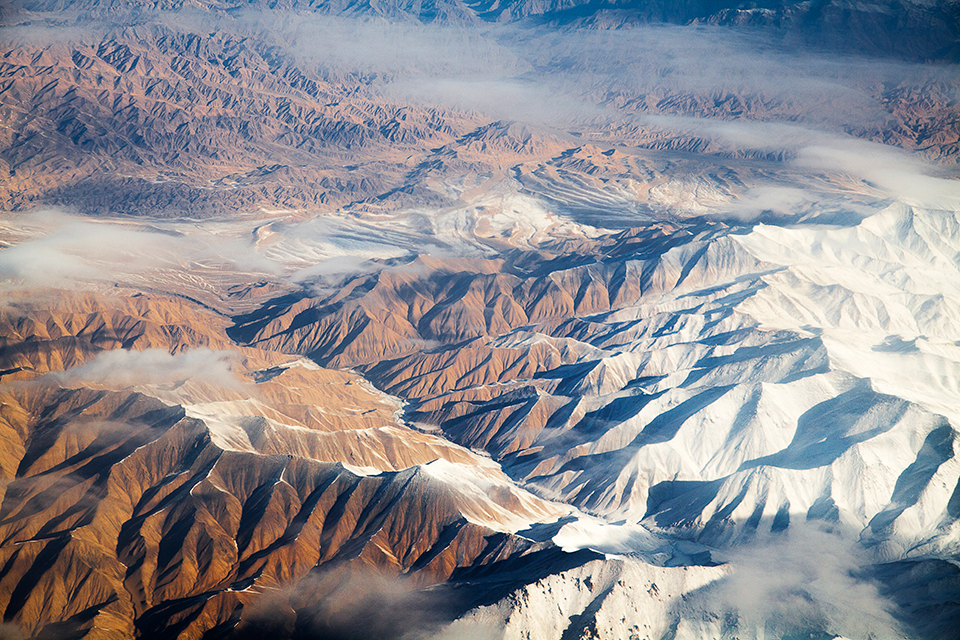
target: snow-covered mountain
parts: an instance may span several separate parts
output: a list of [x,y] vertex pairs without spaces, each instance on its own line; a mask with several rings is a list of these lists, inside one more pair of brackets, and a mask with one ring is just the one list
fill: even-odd
[[953,638],[960,623],[960,181],[960,108],[952,3],[320,3],[30,2],[4,7],[0,77],[0,394],[0,637],[183,638],[587,639]]
[[[910,561],[951,561],[957,556],[957,500],[960,472],[955,453],[958,418],[958,228],[957,211],[930,210],[895,202],[851,224],[713,225],[699,231],[658,229],[652,238],[623,233],[602,241],[583,257],[554,259],[533,268],[526,262],[486,265],[498,273],[484,273],[479,264],[397,266],[363,278],[328,298],[305,299],[271,310],[275,320],[248,319],[254,345],[299,352],[360,371],[377,385],[408,400],[405,418],[423,430],[438,430],[458,443],[489,452],[512,478],[540,496],[577,507],[583,513],[553,527],[552,540],[566,549],[587,549],[655,564],[727,562],[736,549],[819,534],[823,545],[854,545],[862,565]],[[609,593],[576,587],[596,607],[575,611],[585,625]],[[664,545],[664,539],[697,543],[681,550]],[[518,619],[516,609],[499,605],[505,621]],[[626,627],[613,626],[600,637],[621,637]],[[714,634],[698,627],[684,637]],[[404,353],[376,352],[381,343]]]

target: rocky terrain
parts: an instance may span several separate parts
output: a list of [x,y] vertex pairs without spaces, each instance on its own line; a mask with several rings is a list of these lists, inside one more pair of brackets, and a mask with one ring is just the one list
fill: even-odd
[[0,438],[0,638],[320,638],[451,639],[953,638],[960,615],[960,465],[957,454],[960,419],[960,115],[956,3],[359,3],[169,3],[23,0],[0,9]]
[[[789,59],[775,56],[760,74],[785,75],[798,89],[744,78],[733,48],[729,64],[713,69],[712,86],[688,82],[685,57],[732,45],[710,30],[691,50],[683,48],[683,34],[666,30],[645,34],[575,27],[560,39],[548,31],[506,29],[457,44],[456,20],[446,19],[445,26],[346,22],[330,15],[360,10],[322,5],[316,14],[297,4],[273,9],[211,5],[202,11],[139,3],[72,3],[65,13],[56,4],[16,3],[4,16],[4,53],[0,74],[0,170],[4,210],[56,205],[96,213],[207,217],[236,211],[319,210],[457,206],[463,193],[516,170],[538,185],[555,173],[567,184],[602,181],[645,183],[663,170],[647,161],[625,164],[598,156],[589,169],[570,162],[580,140],[645,149],[730,155],[730,151],[703,134],[641,119],[657,115],[720,120],[800,122],[839,112],[831,127],[857,137],[921,152],[922,158],[954,166],[960,146],[954,76],[942,63],[957,46],[958,16],[950,3],[928,7],[907,3],[880,15],[924,13],[931,24],[917,27],[922,36],[900,23],[883,31],[914,43],[938,43],[937,62],[926,68],[872,62],[854,73],[807,48],[795,54],[826,70],[827,78],[816,78]],[[508,6],[452,5],[457,11],[433,10],[468,22],[551,14],[573,9],[517,3]],[[711,13],[691,6],[688,13],[660,16],[675,21],[769,23],[762,10]],[[475,110],[493,105],[535,119],[529,126],[490,121]],[[892,54],[898,49],[868,33],[882,26],[865,19],[867,33],[844,39]],[[808,24],[805,5],[783,8],[783,28],[792,33],[790,20]],[[414,53],[393,60],[381,43],[394,40]],[[624,5],[615,12],[653,19],[661,12]],[[568,48],[579,39],[590,53],[579,62]],[[596,74],[592,86],[564,81]],[[414,8],[399,6],[381,13],[408,15]],[[781,46],[758,35],[760,50]],[[831,22],[832,5],[825,6],[820,20]],[[632,77],[661,80],[653,83],[631,81]]]

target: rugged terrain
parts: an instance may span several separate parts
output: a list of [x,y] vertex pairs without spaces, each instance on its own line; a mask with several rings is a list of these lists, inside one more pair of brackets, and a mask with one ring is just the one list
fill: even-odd
[[[701,169],[698,162],[677,172],[655,157],[577,159],[578,140],[646,149],[729,156],[731,151],[702,133],[643,118],[673,116],[723,121],[814,122],[854,136],[917,151],[926,159],[954,166],[960,146],[953,70],[939,63],[910,67],[890,58],[850,68],[817,49],[799,49],[800,59],[812,56],[813,73],[789,58],[774,54],[754,73],[783,78],[796,89],[743,74],[738,43],[709,28],[687,48],[681,31],[666,27],[651,33],[567,27],[566,35],[512,27],[462,41],[455,26],[356,22],[329,16],[337,10],[324,4],[318,14],[296,4],[285,11],[211,6],[207,11],[173,11],[162,5],[74,4],[64,13],[42,3],[19,3],[5,15],[3,62],[0,66],[0,171],[4,210],[56,205],[91,213],[209,216],[241,211],[432,208],[462,205],[464,192],[516,171],[529,189],[553,195],[565,185],[619,186],[606,196],[636,204],[631,188],[667,171],[674,177]],[[888,32],[912,40],[956,47],[959,17],[915,36],[901,24]],[[688,65],[702,47],[704,55],[720,50],[729,61],[711,61],[712,87],[691,81]],[[500,8],[457,5],[474,20],[552,11],[519,4]],[[492,122],[476,110],[501,109],[512,121],[519,111],[531,125]],[[900,10],[947,16],[952,3],[927,8],[907,3]],[[758,31],[749,47],[778,47]],[[385,41],[410,50],[391,60]],[[691,8],[690,19],[708,16]],[[856,42],[874,42],[866,33]]]
[[960,88],[957,3],[385,3],[20,2],[4,7],[0,72],[0,474],[0,638],[343,638],[450,639],[951,638],[960,619],[960,465],[957,454],[960,419]]

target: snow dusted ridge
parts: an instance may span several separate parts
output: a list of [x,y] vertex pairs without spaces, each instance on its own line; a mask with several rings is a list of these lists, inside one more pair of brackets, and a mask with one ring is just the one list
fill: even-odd
[[764,225],[737,240],[759,259],[787,266],[785,270],[763,277],[767,288],[739,308],[761,322],[763,328],[803,331],[814,329],[823,340],[834,368],[870,378],[876,391],[898,396],[948,416],[955,426],[960,415],[960,382],[956,365],[960,356],[960,230],[955,212],[914,210],[903,205],[894,205],[850,229],[781,229]]
[[698,239],[665,252],[655,265],[626,263],[647,276],[647,287],[639,305],[581,319],[570,333],[605,353],[573,386],[581,395],[567,422],[578,426],[562,434],[566,444],[575,433],[579,441],[558,451],[549,429],[538,438],[543,448],[537,455],[518,458],[513,471],[551,494],[613,519],[641,520],[650,527],[722,546],[759,531],[781,530],[797,519],[829,520],[862,532],[864,539],[880,543],[883,559],[933,555],[947,558],[956,552],[955,494],[960,468],[954,456],[954,433],[960,419],[960,229],[956,214],[894,205],[850,228],[756,226],[748,233]]
[[[460,529],[479,554],[492,534],[544,563],[533,572],[513,556],[492,568],[469,563],[443,577],[457,589],[498,595],[469,606],[443,637],[537,638],[769,638],[810,631],[851,638],[912,638],[890,614],[890,601],[872,581],[851,577],[867,570],[892,575],[888,592],[907,574],[924,589],[934,579],[901,566],[928,567],[955,581],[960,503],[956,435],[960,414],[960,220],[956,211],[893,204],[851,225],[766,223],[731,227],[710,220],[577,240],[568,252],[513,265],[506,260],[422,257],[366,274],[344,299],[289,297],[290,308],[252,318],[271,335],[250,333],[263,348],[303,353],[333,367],[350,367],[393,395],[378,391],[350,373],[246,351],[246,358],[265,358],[243,388],[225,382],[227,361],[220,351],[115,350],[61,378],[82,385],[130,385],[119,363],[149,379],[137,390],[177,405],[227,458],[297,465],[310,461],[356,485],[409,483],[421,494],[450,500],[451,528],[438,531],[438,551],[465,558],[452,542]],[[281,493],[296,487],[295,476],[273,475]],[[381,556],[399,566],[399,555],[388,549]],[[321,347],[341,359],[323,361]]]
[[[955,561],[960,550],[960,463],[957,458],[957,430],[960,425],[960,213],[894,204],[852,226],[755,224],[748,232],[706,232],[649,260],[626,261],[626,269],[644,281],[638,304],[579,318],[553,329],[517,331],[501,338],[499,344],[551,343],[558,348],[579,348],[589,362],[565,369],[561,382],[536,400],[562,407],[521,452],[501,456],[505,470],[535,491],[599,516],[570,520],[554,531],[553,541],[567,550],[594,549],[608,558],[529,584],[495,605],[473,609],[450,632],[491,627],[496,638],[773,638],[813,630],[832,638],[906,638],[914,635],[891,615],[892,604],[874,582],[861,580],[865,566],[902,567]],[[931,576],[918,579],[922,589],[945,589]],[[662,536],[675,539],[672,555],[663,553]],[[512,421],[513,433],[524,434],[524,421]]]
[[[306,354],[329,367],[350,367],[405,402],[404,419],[475,451],[484,449],[519,487],[542,499],[579,510],[507,529],[538,543],[551,542],[566,551],[590,550],[626,567],[688,568],[702,583],[664,593],[672,607],[692,590],[704,594],[700,609],[670,609],[666,630],[635,628],[623,621],[600,628],[604,607],[644,621],[651,610],[610,605],[617,590],[582,588],[558,567],[546,583],[516,574],[531,598],[554,602],[537,589],[572,590],[558,613],[581,622],[541,629],[545,612],[518,599],[479,603],[470,615],[499,618],[504,637],[574,637],[590,628],[600,637],[771,637],[810,629],[848,637],[910,637],[891,619],[882,618],[889,604],[868,581],[843,582],[861,568],[911,561],[915,567],[945,565],[958,557],[960,498],[956,435],[960,420],[960,221],[954,197],[948,209],[895,202],[831,225],[843,212],[795,222],[725,224],[710,219],[651,225],[619,234],[580,238],[545,257],[518,251],[495,260],[423,256],[347,279],[339,291],[316,290],[241,319],[233,336],[251,345]],[[776,611],[732,597],[745,576],[756,576],[757,598],[781,603]],[[442,464],[425,467],[427,474],[455,487],[464,468]],[[742,551],[762,552],[770,559],[760,571]],[[805,597],[817,603],[796,620],[789,615]],[[878,624],[868,629],[856,625],[865,610]],[[736,612],[736,619],[724,628],[723,612]],[[842,550],[827,564],[824,550]],[[483,522],[507,523],[502,513]],[[785,557],[789,565],[768,571]],[[860,594],[850,602],[837,595]]]

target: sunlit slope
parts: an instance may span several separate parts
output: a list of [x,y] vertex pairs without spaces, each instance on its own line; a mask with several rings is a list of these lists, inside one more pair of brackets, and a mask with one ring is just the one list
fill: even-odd
[[894,205],[850,227],[758,225],[738,232],[719,225],[691,231],[661,227],[614,237],[582,255],[550,259],[525,255],[500,263],[450,264],[422,260],[358,278],[332,297],[279,301],[232,329],[235,335],[256,344],[358,369],[386,390],[410,400],[406,416],[417,423],[436,426],[455,441],[490,451],[512,476],[552,497],[615,519],[641,520],[653,528],[721,545],[812,518],[837,523],[881,545],[885,557],[950,555],[955,544],[955,494],[960,470],[954,455],[960,369],[957,214]]
[[[386,584],[405,574],[403,589],[410,592],[448,580],[459,569],[543,554],[548,566],[568,567],[595,556],[563,553],[547,540],[540,543],[511,534],[535,522],[559,518],[571,509],[539,499],[514,484],[494,462],[439,437],[410,429],[397,419],[399,404],[350,373],[321,369],[309,361],[250,349],[230,349],[218,339],[216,316],[181,300],[66,297],[36,308],[8,309],[5,326],[19,339],[6,347],[22,362],[33,343],[44,356],[31,358],[0,390],[0,429],[5,445],[0,466],[4,478],[0,520],[4,569],[0,582],[0,602],[6,622],[28,633],[69,634],[93,638],[200,636],[233,629],[263,594],[306,580],[318,599],[337,589],[342,579],[325,577],[369,572]],[[158,329],[166,321],[207,316],[207,324],[194,323],[196,343]],[[117,344],[115,328],[127,326],[130,344]],[[76,321],[85,303],[87,323]]]
[[421,467],[369,477],[358,476],[338,464],[317,463],[298,456],[245,453],[218,448],[204,422],[186,417],[181,407],[163,405],[142,395],[51,389],[45,393],[5,394],[4,425],[8,442],[22,437],[21,455],[12,449],[2,511],[4,573],[2,594],[6,621],[21,625],[27,632],[89,630],[87,637],[195,637],[239,615],[243,607],[266,590],[304,578],[313,568],[350,562],[389,577],[412,571],[411,588],[446,580],[457,566],[536,550],[530,542],[504,535],[491,547],[491,530],[463,516],[489,507],[447,486]]

